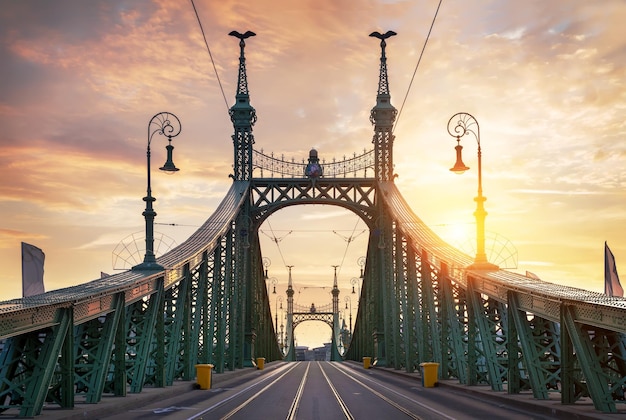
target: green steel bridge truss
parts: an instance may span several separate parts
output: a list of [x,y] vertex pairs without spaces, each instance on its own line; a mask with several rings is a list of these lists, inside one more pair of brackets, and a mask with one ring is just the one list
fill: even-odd
[[[174,380],[193,380],[197,363],[213,363],[216,373],[253,366],[255,357],[265,357],[268,362],[282,358],[271,316],[257,231],[262,219],[284,206],[309,203],[340,205],[360,215],[371,228],[363,282],[352,341],[344,357],[354,361],[370,355],[376,365],[414,371],[424,361],[440,362],[440,376],[469,385],[488,384],[495,391],[514,393],[530,390],[535,398],[546,399],[551,392],[560,392],[562,403],[571,404],[588,395],[600,412],[616,412],[616,403],[623,402],[626,385],[626,299],[540,281],[507,271],[467,271],[471,258],[443,242],[410,209],[392,182],[367,181],[361,178],[351,185],[343,179],[293,180],[234,182],[224,201],[202,227],[184,243],[158,259],[166,271],[150,273],[129,271],[78,286],[0,303],[0,336],[3,340],[0,394],[3,409],[19,406],[23,417],[40,414],[44,401],[71,408],[76,399],[96,404],[104,394],[119,395],[141,392],[144,386],[161,387],[171,385]],[[256,211],[243,215],[250,203],[255,203]]]
[[[0,302],[0,412],[15,407],[23,418],[41,414],[45,402],[71,409],[77,400],[97,404],[103,396],[142,392],[145,387],[166,387],[178,380],[194,380],[196,364],[211,363],[216,373],[254,366],[255,357],[265,357],[268,362],[284,358],[272,320],[258,232],[262,222],[283,207],[306,204],[338,205],[353,212],[367,224],[370,231],[357,317],[345,359],[359,361],[365,356],[373,358],[374,365],[414,371],[423,362],[439,362],[441,379],[453,379],[467,385],[487,384],[495,391],[512,393],[529,392],[537,399],[547,399],[550,393],[560,393],[562,404],[574,404],[582,397],[590,397],[597,411],[616,412],[626,389],[626,299],[544,282],[504,270],[469,270],[472,259],[439,238],[410,208],[393,182],[393,125],[397,112],[390,103],[385,50],[388,33],[379,37],[382,50],[377,102],[371,114],[374,150],[342,161],[320,165],[330,167],[327,173],[308,171],[310,167],[253,151],[252,127],[257,117],[249,102],[244,52],[246,36],[240,35],[240,62],[236,102],[231,111],[235,163],[232,186],[214,213],[186,241],[157,259],[163,271],[129,271],[40,295]],[[309,156],[309,164],[319,164],[316,152]],[[302,316],[295,324],[313,318]]]

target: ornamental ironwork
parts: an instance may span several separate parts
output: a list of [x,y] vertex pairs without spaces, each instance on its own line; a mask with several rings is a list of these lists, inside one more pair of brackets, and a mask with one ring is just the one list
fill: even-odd
[[[308,163],[304,159],[297,161],[293,158],[289,159],[282,155],[279,157],[274,156],[274,153],[266,154],[263,151],[253,150],[253,171],[259,169],[259,178],[269,177],[273,178],[277,177],[284,178],[305,178]],[[373,178],[374,160],[374,150],[365,151],[360,155],[354,154],[350,159],[344,156],[342,160],[337,160],[334,158],[329,163],[322,159],[320,164],[323,169],[323,178]]]

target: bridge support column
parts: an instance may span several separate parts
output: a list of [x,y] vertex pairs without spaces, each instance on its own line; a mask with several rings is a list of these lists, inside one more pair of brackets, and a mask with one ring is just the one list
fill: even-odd
[[330,360],[333,361],[341,361],[343,360],[338,350],[336,336],[333,330],[331,345],[331,353]]
[[244,354],[243,367],[255,367],[256,365],[254,359],[255,353],[255,349],[256,333],[253,329],[253,331],[245,333]]

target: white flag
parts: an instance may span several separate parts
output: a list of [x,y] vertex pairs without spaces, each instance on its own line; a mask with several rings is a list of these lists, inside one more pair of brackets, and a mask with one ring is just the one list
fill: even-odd
[[605,294],[609,296],[623,296],[623,289],[620,283],[615,262],[615,259],[606,242],[605,243]]
[[526,271],[526,277],[537,280],[541,280],[539,276],[532,272],[528,271]]
[[44,263],[45,255],[41,249],[35,246],[22,242],[22,281],[23,297],[27,297],[43,293],[45,292],[43,279],[44,269]]

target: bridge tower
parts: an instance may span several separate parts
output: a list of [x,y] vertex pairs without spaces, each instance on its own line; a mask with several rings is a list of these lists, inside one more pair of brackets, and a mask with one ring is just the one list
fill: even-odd
[[337,271],[338,265],[334,265],[334,274],[333,287],[331,292],[332,296],[332,311],[333,315],[332,326],[331,358],[331,360],[336,361],[342,360],[338,350],[338,346],[340,342],[340,331],[341,327],[339,321],[339,297],[340,291],[338,287],[337,275]]
[[235,132],[233,136],[234,152],[234,172],[232,175],[235,181],[252,179],[252,154],[254,141],[254,137],[252,133],[252,128],[256,121],[256,112],[250,103],[244,51],[245,47],[245,39],[257,35],[253,32],[247,31],[243,34],[233,30],[229,35],[236,37],[241,41],[239,42],[240,50],[238,78],[238,86],[235,104],[230,108],[229,113],[234,126]]
[[[257,354],[275,352],[267,339],[261,339],[261,343],[257,343],[257,337],[268,337],[261,330],[268,330],[267,318],[271,317],[264,304],[268,299],[267,294],[262,291],[260,285],[264,278],[261,269],[261,257],[258,236],[258,227],[250,216],[250,202],[244,201],[235,222],[235,230],[234,299],[236,303],[235,318],[235,329],[232,333],[239,367],[251,367],[255,365],[255,358]],[[228,35],[238,38],[240,49],[237,88],[235,103],[229,111],[234,130],[233,138],[234,156],[232,177],[235,183],[243,184],[252,180],[254,137],[251,130],[257,119],[255,109],[251,106],[246,69],[245,48],[245,40],[257,34],[251,31],[243,33],[232,31]]]
[[285,359],[289,361],[295,361],[295,341],[293,331],[294,328],[293,323],[293,316],[294,310],[293,297],[295,293],[293,289],[292,275],[292,271],[293,265],[287,267],[289,271],[288,277],[287,300],[287,323],[286,327],[287,333],[287,337],[286,342],[288,343],[289,349],[287,355],[285,355]]
[[370,33],[370,36],[380,39],[381,53],[379,78],[376,104],[371,111],[370,120],[374,127],[375,132],[373,139],[375,158],[375,176],[378,181],[390,181],[394,179],[393,169],[393,144],[394,138],[393,131],[393,127],[397,114],[397,110],[391,103],[391,98],[388,78],[385,48],[386,48],[386,39],[397,34],[393,31],[389,31],[384,34],[377,32]]
[[[394,331],[391,327],[392,319],[397,303],[393,298],[393,284],[394,280],[393,265],[393,244],[387,243],[393,236],[392,222],[385,207],[384,199],[378,194],[375,208],[377,216],[374,228],[370,236],[370,244],[368,251],[368,259],[371,265],[365,280],[366,284],[367,298],[361,301],[371,308],[369,315],[372,328],[374,363],[379,366],[387,366],[387,353],[392,350],[392,346]],[[381,52],[379,77],[376,104],[371,111],[370,120],[374,127],[374,134],[373,138],[375,175],[376,181],[384,183],[394,181],[393,152],[393,128],[397,114],[397,110],[391,103],[391,96],[388,79],[386,50],[386,39],[397,34],[393,31],[388,31],[384,34],[373,32],[370,36],[380,39]]]
[[[267,320],[272,318],[263,303],[268,299],[264,285],[258,230],[263,221],[280,208],[295,204],[330,204],[343,206],[361,217],[370,227],[367,264],[363,290],[359,303],[364,309],[360,336],[359,352],[372,355],[377,366],[387,365],[388,352],[392,361],[398,357],[394,354],[400,347],[395,329],[398,302],[395,298],[394,255],[396,255],[394,225],[381,190],[382,185],[394,183],[393,150],[393,128],[398,112],[392,104],[387,69],[386,40],[397,34],[391,30],[384,33],[374,32],[369,35],[380,40],[380,67],[376,103],[371,111],[370,120],[374,126],[373,152],[332,164],[321,164],[316,150],[311,151],[308,165],[299,165],[274,158],[255,151],[252,129],[256,121],[256,112],[251,105],[246,71],[245,40],[255,35],[251,30],[244,33],[234,31],[229,34],[239,39],[240,52],[236,102],[229,110],[234,129],[233,139],[234,157],[232,178],[244,197],[234,223],[233,247],[234,273],[233,300],[237,309],[233,315],[234,329],[230,332],[238,367],[253,366],[255,357],[276,354],[271,338],[275,333]],[[332,327],[333,359],[340,359],[337,347],[339,328],[338,293],[333,298],[333,310],[325,312],[329,319],[322,319]],[[302,319],[292,317],[287,328],[289,349],[285,357],[289,360],[295,359],[293,330]],[[293,316],[293,301],[288,295],[294,291],[292,287],[286,292]],[[367,168],[374,168],[374,176],[367,176]],[[268,170],[273,176],[263,178],[263,170]],[[257,167],[262,175],[256,178],[253,173]],[[356,177],[357,170],[363,170],[363,177]],[[348,171],[355,173],[349,178],[345,178]],[[335,279],[334,293],[339,291]],[[277,171],[283,178],[273,177]]]

